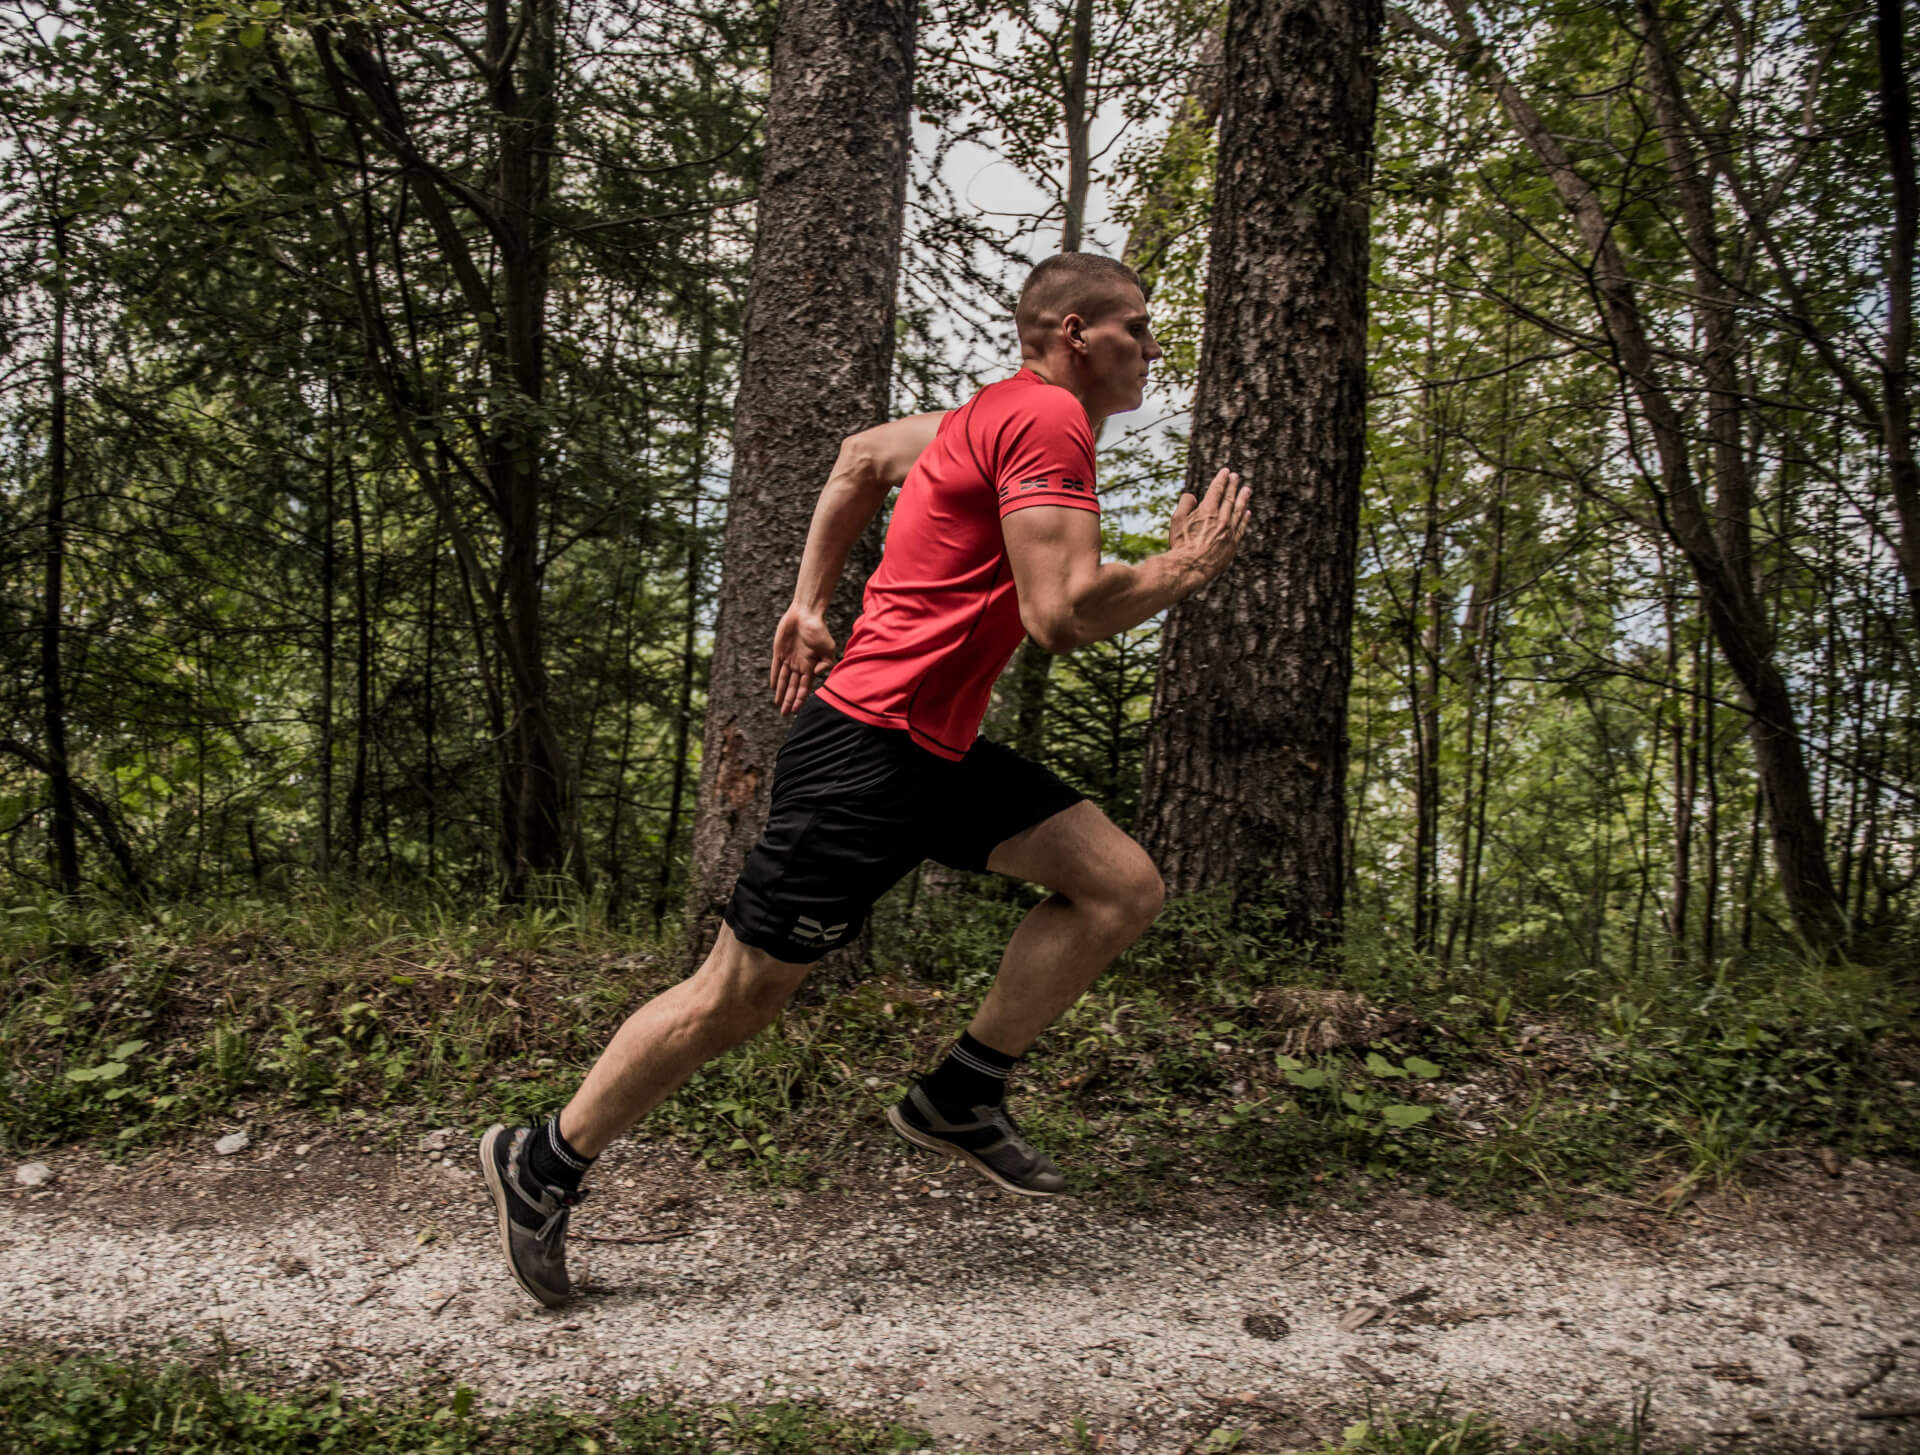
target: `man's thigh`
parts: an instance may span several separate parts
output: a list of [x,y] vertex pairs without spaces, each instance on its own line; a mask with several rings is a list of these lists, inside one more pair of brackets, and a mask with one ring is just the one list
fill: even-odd
[[990,858],[999,846],[1084,801],[1082,794],[1051,771],[1002,744],[980,737],[960,762],[941,763],[929,777],[918,812],[924,826],[920,845],[923,855],[954,868],[977,871],[991,868]]
[[1157,872],[1145,850],[1090,801],[1084,799],[997,845],[986,861],[989,870],[1039,884],[1073,899],[1099,896],[1128,886],[1158,884]]
[[918,823],[913,810],[921,771],[904,733],[889,733],[848,718],[815,699],[810,700],[777,759],[769,819],[745,863],[723,918],[739,942],[789,964],[808,964],[855,936],[874,901],[918,862]]

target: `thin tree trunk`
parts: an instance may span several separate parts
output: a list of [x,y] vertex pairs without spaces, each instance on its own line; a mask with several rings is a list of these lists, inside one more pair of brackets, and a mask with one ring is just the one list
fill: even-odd
[[[693,420],[693,452],[689,481],[689,507],[685,564],[685,601],[668,812],[656,878],[651,914],[656,928],[663,922],[668,905],[681,828],[691,743],[693,698],[697,674],[696,634],[703,563],[700,548],[700,506],[708,460],[708,400],[715,343],[710,294],[703,279],[698,312],[699,367],[696,375]],[[710,240],[710,221],[703,235]]]
[[1898,522],[1897,554],[1907,586],[1909,608],[1915,628],[1920,630],[1920,464],[1916,463],[1912,434],[1910,358],[1916,233],[1920,226],[1920,188],[1916,184],[1912,113],[1904,57],[1903,0],[1875,0],[1875,27],[1883,140],[1887,149],[1894,204],[1894,226],[1887,268],[1887,324],[1884,353],[1880,362],[1882,437]]
[[[1062,81],[1062,111],[1069,158],[1060,251],[1066,253],[1081,251],[1086,202],[1090,187],[1090,116],[1086,103],[1092,42],[1093,0],[1075,0],[1068,61]],[[1014,710],[1012,745],[1022,754],[1036,759],[1044,753],[1046,704],[1056,658],[1030,639],[1023,642],[1014,660],[1011,675]]]
[[[1217,125],[1221,106],[1224,29],[1216,25],[1205,34],[1186,92],[1169,127],[1162,152],[1174,162],[1211,136]],[[1168,221],[1175,202],[1163,180],[1159,188],[1150,188],[1135,216],[1122,251],[1122,260],[1135,269],[1150,288],[1168,248],[1179,236]]]
[[[1649,47],[1651,88],[1695,266],[1698,304],[1708,336],[1705,375],[1715,495],[1709,503],[1695,478],[1686,423],[1659,371],[1631,277],[1604,205],[1574,166],[1566,148],[1483,46],[1465,0],[1447,0],[1465,43],[1456,49],[1468,71],[1491,84],[1514,127],[1541,163],[1592,257],[1596,302],[1625,378],[1647,421],[1658,457],[1657,487],[1663,523],[1700,582],[1706,616],[1744,699],[1783,891],[1799,934],[1815,946],[1833,944],[1845,936],[1845,916],[1834,889],[1790,690],[1775,658],[1772,634],[1752,576],[1751,525],[1752,485],[1737,434],[1743,404],[1736,369],[1734,316],[1720,275],[1710,199],[1673,120],[1673,81],[1659,44]],[[1650,32],[1658,32],[1658,16],[1644,6]]]
[[1722,857],[1721,842],[1721,794],[1719,769],[1719,733],[1715,700],[1714,664],[1704,636],[1696,640],[1693,651],[1693,677],[1700,689],[1702,701],[1702,737],[1706,792],[1705,845],[1707,861],[1701,917],[1702,964],[1711,968],[1717,955],[1718,923]]
[[372,636],[367,581],[364,518],[356,472],[349,460],[344,473],[349,515],[355,618],[355,721],[354,762],[347,795],[346,859],[355,876],[361,874],[371,741],[371,700]]
[[334,382],[328,379],[327,437],[322,472],[322,500],[319,515],[321,571],[320,592],[320,646],[319,741],[316,747],[316,773],[318,792],[315,868],[324,881],[333,871],[334,774],[333,769],[336,632],[334,615],[337,563],[335,527],[335,502],[334,451],[342,435],[334,409]]
[[1322,942],[1339,938],[1344,900],[1345,790],[1355,556],[1364,439],[1369,180],[1381,9],[1373,0],[1323,6],[1295,0],[1250,0],[1229,10],[1204,338],[1194,408],[1188,486],[1201,489],[1220,465],[1238,469],[1260,502],[1233,568],[1169,614],[1147,751],[1139,830],[1176,893],[1222,884],[1278,901],[1295,937]]
[[[787,731],[766,686],[771,633],[789,596],[815,499],[845,437],[880,420],[886,414],[894,343],[894,309],[906,185],[915,12],[909,0],[787,0],[777,19],[755,249],[745,313],[731,480],[687,915],[689,945],[699,954],[708,943],[741,865],[767,814],[774,756]],[[871,530],[851,552],[829,620],[842,644],[865,581],[878,558],[879,533]]]
[[1068,144],[1069,162],[1061,245],[1062,253],[1081,251],[1086,201],[1090,185],[1090,128],[1092,119],[1088,109],[1088,80],[1092,42],[1093,0],[1075,0],[1068,66],[1063,85],[1063,116]]
[[[672,875],[680,833],[686,783],[688,776],[693,698],[697,672],[696,634],[699,590],[702,566],[699,545],[699,509],[704,447],[697,446],[694,492],[689,508],[688,543],[685,562],[686,584],[685,620],[683,624],[668,816],[662,843],[652,910],[656,929],[662,922],[669,902]],[[704,377],[696,415],[704,414]],[[704,441],[704,423],[700,424],[700,439]]]
[[67,281],[67,222],[55,195],[50,218],[55,264],[53,337],[51,355],[48,494],[43,590],[43,616],[40,637],[43,694],[43,720],[53,804],[53,837],[56,874],[63,893],[73,895],[81,888],[74,795],[68,757],[65,702],[61,657],[66,540],[65,516],[68,487],[68,398],[66,352],[68,312]]

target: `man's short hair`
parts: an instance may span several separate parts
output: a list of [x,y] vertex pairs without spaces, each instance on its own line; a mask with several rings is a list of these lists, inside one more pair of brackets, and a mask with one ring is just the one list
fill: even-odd
[[1099,321],[1122,301],[1118,295],[1123,285],[1145,292],[1137,273],[1121,261],[1096,254],[1073,252],[1048,257],[1033,268],[1023,285],[1015,313],[1016,328],[1023,342],[1032,338],[1036,344],[1068,314],[1078,314],[1090,323]]

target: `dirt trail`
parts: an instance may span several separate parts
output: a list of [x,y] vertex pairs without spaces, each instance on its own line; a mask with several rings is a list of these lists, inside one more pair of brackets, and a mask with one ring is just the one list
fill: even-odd
[[1273,1211],[1235,1197],[1208,1200],[1186,1215],[1137,1215],[1092,1203],[1028,1205],[904,1153],[873,1183],[806,1197],[741,1194],[682,1160],[644,1148],[613,1151],[575,1222],[574,1256],[588,1295],[558,1315],[535,1308],[500,1271],[484,1193],[465,1138],[400,1156],[365,1150],[337,1130],[258,1128],[242,1153],[215,1156],[211,1140],[124,1170],[81,1152],[50,1157],[53,1181],[0,1198],[0,1331],[11,1340],[142,1351],[173,1341],[254,1351],[277,1379],[342,1379],[351,1390],[415,1389],[435,1377],[459,1378],[495,1405],[555,1393],[578,1402],[649,1389],[704,1402],[794,1394],[930,1429],[937,1450],[1062,1451],[1077,1414],[1115,1450],[1172,1454],[1218,1425],[1243,1432],[1243,1450],[1290,1450],[1333,1438],[1368,1398],[1421,1409],[1444,1387],[1451,1409],[1491,1412],[1515,1428],[1626,1420],[1637,1391],[1650,1392],[1656,1444],[1696,1441],[1707,1449],[1920,1451],[1920,1419],[1860,1419],[1920,1399],[1920,1178],[1855,1162],[1839,1180],[1786,1161],[1747,1200],[1713,1199],[1675,1221],[1625,1207],[1607,1223],[1471,1216],[1432,1199],[1381,1200],[1362,1213]]

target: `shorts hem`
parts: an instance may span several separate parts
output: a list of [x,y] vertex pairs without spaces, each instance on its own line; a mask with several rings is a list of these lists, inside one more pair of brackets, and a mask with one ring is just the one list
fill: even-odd
[[787,937],[773,930],[746,928],[730,908],[721,917],[739,943],[762,951],[785,963],[798,964],[814,964],[841,946],[837,944],[825,946],[798,946]]

